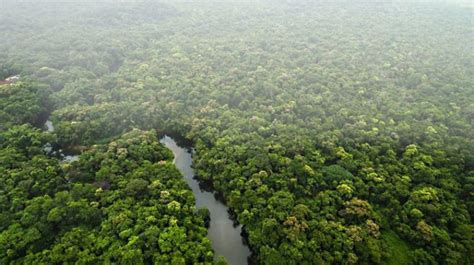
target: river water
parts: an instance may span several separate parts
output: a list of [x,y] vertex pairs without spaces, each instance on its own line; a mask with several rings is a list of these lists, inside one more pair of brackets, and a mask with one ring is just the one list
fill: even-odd
[[[63,161],[67,162],[71,162],[79,160],[79,155],[73,154],[68,154],[64,152],[60,149],[59,151],[58,149],[59,155]],[[54,127],[52,121],[48,120],[47,119],[44,125],[44,126],[48,132],[54,132]],[[52,150],[51,144],[47,144],[49,145],[44,149],[49,153],[53,151]]]
[[[215,252],[215,257],[223,256],[229,265],[244,265],[248,264],[248,258],[251,253],[248,247],[244,243],[241,233],[241,225],[234,226],[234,223],[230,217],[228,211],[228,207],[220,201],[215,198],[214,193],[206,191],[202,191],[199,186],[199,182],[194,178],[194,172],[192,168],[192,157],[191,152],[187,149],[179,146],[170,136],[165,136],[159,141],[174,153],[174,164],[181,173],[188,185],[191,189],[196,199],[196,208],[207,208],[210,213],[210,224],[208,230],[208,237],[211,241],[212,246]],[[66,154],[59,150],[59,154],[65,162],[71,162],[79,159],[79,155]],[[54,131],[53,123],[47,119],[44,126],[50,132]]]
[[213,193],[200,190],[199,183],[194,177],[194,173],[192,167],[192,155],[188,149],[180,147],[170,136],[165,136],[159,141],[174,153],[174,164],[182,174],[185,180],[191,189],[196,199],[196,208],[208,208],[210,212],[210,225],[208,231],[208,237],[211,241],[216,257],[221,256],[225,258],[229,265],[243,265],[248,264],[248,258],[251,253],[248,247],[243,243],[243,239],[241,235],[241,225],[235,226],[228,213],[228,207],[216,199]]

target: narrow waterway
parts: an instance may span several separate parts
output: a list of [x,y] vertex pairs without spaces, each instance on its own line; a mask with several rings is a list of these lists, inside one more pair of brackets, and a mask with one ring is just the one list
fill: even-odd
[[210,212],[210,225],[208,231],[208,237],[211,241],[216,257],[221,256],[225,258],[229,265],[239,265],[248,264],[248,258],[251,253],[248,247],[243,243],[243,239],[241,235],[241,225],[235,226],[228,213],[228,207],[214,197],[214,193],[202,191],[199,186],[199,182],[194,177],[194,173],[192,167],[192,156],[190,151],[177,145],[175,141],[170,136],[165,136],[159,141],[174,153],[174,163],[181,173],[194,194],[197,208],[207,208]]
[[[58,150],[59,155],[62,159],[63,161],[67,162],[71,162],[79,160],[79,155],[75,154],[68,154],[64,152],[60,149],[61,150]],[[54,132],[54,126],[52,122],[53,121],[47,120],[46,121],[44,125],[45,129],[49,132]],[[49,145],[45,147],[45,149],[48,153],[53,152],[51,145],[52,144],[47,144]]]

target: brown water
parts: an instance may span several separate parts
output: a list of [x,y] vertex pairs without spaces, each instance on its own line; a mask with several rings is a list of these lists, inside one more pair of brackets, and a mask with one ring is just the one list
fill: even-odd
[[208,231],[208,237],[211,241],[215,253],[215,257],[222,256],[225,258],[229,265],[243,265],[248,264],[248,258],[251,253],[248,247],[243,243],[243,239],[241,235],[241,225],[235,226],[228,213],[228,207],[220,201],[215,198],[214,193],[202,191],[199,186],[199,182],[194,177],[194,173],[192,167],[192,156],[189,150],[178,146],[174,140],[170,136],[165,136],[159,141],[174,153],[174,163],[184,177],[185,180],[193,192],[196,199],[196,208],[208,208],[210,212],[210,225]]

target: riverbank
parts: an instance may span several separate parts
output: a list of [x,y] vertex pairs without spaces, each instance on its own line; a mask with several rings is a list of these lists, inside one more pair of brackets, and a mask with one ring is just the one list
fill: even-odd
[[246,243],[246,239],[242,237],[242,225],[235,225],[235,219],[231,218],[230,210],[224,203],[215,196],[215,192],[211,192],[201,189],[199,181],[195,179],[194,172],[192,168],[192,148],[188,147],[180,147],[174,139],[168,136],[161,137],[160,142],[173,152],[175,165],[182,174],[195,196],[197,208],[208,208],[210,215],[210,224],[208,230],[208,237],[211,241],[215,254],[216,260],[219,256],[223,256],[230,265],[249,264],[249,259],[252,253]]

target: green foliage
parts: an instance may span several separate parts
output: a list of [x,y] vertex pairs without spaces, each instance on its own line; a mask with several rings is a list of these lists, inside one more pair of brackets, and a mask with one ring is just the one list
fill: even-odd
[[[472,229],[474,178],[474,107],[472,8],[448,3],[417,1],[315,1],[282,2],[250,1],[237,5],[226,3],[153,3],[137,1],[126,5],[97,3],[74,5],[21,4],[7,3],[0,11],[0,31],[6,35],[0,44],[0,54],[8,68],[21,66],[25,74],[49,85],[55,108],[52,115],[59,144],[90,146],[79,161],[66,165],[41,153],[41,147],[55,137],[22,124],[34,124],[45,109],[44,90],[32,82],[0,86],[1,232],[1,263],[177,263],[210,262],[214,260],[204,225],[208,221],[205,210],[194,212],[192,195],[171,163],[171,154],[159,144],[150,129],[179,134],[195,143],[194,165],[199,178],[207,181],[221,194],[243,227],[250,246],[260,264],[362,264],[383,263],[424,264],[473,264]],[[58,198],[62,198],[78,212],[94,214],[97,224],[74,215],[69,220]]]
[[48,93],[50,93],[48,86],[37,84],[39,83],[23,82],[18,82],[4,85],[0,84],[0,130],[4,130],[13,125],[20,125],[24,123],[29,123],[34,125],[38,125],[42,118],[48,111],[50,104],[48,97]]
[[178,264],[212,262],[212,249],[205,230],[206,215],[196,213],[192,194],[178,171],[171,162],[172,154],[158,142],[156,133],[134,130],[107,144],[96,146],[83,154],[78,162],[61,165],[57,159],[46,156],[41,148],[54,137],[49,133],[43,132],[28,125],[12,126],[8,131],[0,131],[0,157],[5,158],[0,161],[0,195],[0,263],[107,263],[116,262],[125,264],[152,263],[169,263]]
[[410,249],[409,245],[398,237],[397,234],[392,231],[387,231],[382,233],[381,237],[387,245],[388,257],[387,263],[393,265],[402,265],[410,263]]

